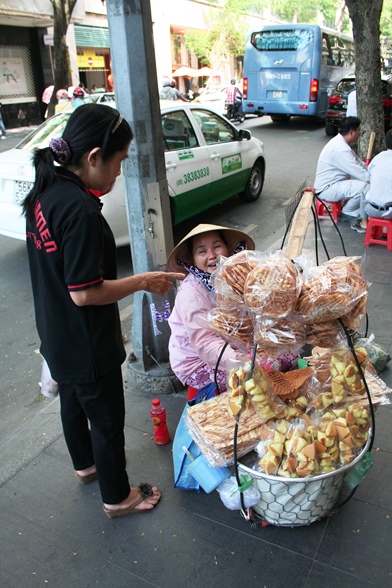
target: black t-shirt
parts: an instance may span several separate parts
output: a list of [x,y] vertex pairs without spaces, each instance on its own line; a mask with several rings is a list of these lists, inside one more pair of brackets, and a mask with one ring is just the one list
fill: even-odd
[[57,181],[40,195],[35,207],[33,223],[27,221],[27,245],[34,300],[37,328],[41,341],[41,352],[47,361],[53,378],[60,383],[93,383],[97,376],[109,373],[120,366],[125,358],[125,353],[117,304],[78,307],[71,299],[69,292],[99,286],[106,279],[117,279],[116,247],[112,232],[101,212],[102,203],[84,185],[77,175],[60,167],[57,171]]

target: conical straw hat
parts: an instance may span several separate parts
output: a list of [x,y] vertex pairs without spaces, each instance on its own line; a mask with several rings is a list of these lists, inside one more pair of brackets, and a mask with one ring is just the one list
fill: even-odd
[[190,251],[189,242],[195,236],[206,232],[217,231],[221,233],[226,243],[230,255],[232,255],[236,247],[241,241],[245,241],[248,250],[255,250],[255,245],[253,239],[243,232],[238,230],[216,225],[206,224],[199,224],[184,237],[173,250],[170,254],[167,263],[167,271],[174,272],[180,272],[186,275],[188,271],[176,262],[180,260],[188,264],[192,264],[193,262],[192,256]]

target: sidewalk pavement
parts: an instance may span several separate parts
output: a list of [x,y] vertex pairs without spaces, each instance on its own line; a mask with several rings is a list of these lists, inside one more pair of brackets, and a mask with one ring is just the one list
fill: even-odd
[[[380,406],[376,413],[376,432],[372,455],[374,465],[349,502],[335,515],[303,527],[289,528],[270,526],[255,528],[236,511],[227,511],[217,492],[209,494],[173,489],[171,445],[158,446],[153,442],[150,414],[151,398],[140,389],[126,387],[126,443],[129,475],[132,485],[145,481],[158,485],[162,492],[161,502],[154,511],[109,521],[103,513],[97,481],[83,487],[77,483],[62,435],[57,400],[52,402],[37,418],[37,426],[42,427],[42,446],[36,448],[36,456],[8,476],[0,491],[1,525],[1,588],[30,588],[47,585],[56,588],[100,586],[106,588],[118,586],[176,588],[223,585],[227,588],[242,586],[250,588],[385,588],[392,585],[392,441],[390,430],[392,405]],[[347,223],[338,223],[349,255],[363,255],[364,275],[371,284],[368,303],[369,327],[379,342],[391,351],[392,313],[391,293],[392,255],[382,246],[363,247],[364,236],[352,231]],[[160,398],[167,410],[168,427],[173,436],[186,400],[185,391]],[[330,220],[323,220],[322,224],[323,236],[331,257],[342,254],[340,242]],[[304,248],[308,255],[315,251],[310,226]],[[392,386],[392,364],[381,375],[388,385]],[[47,425],[58,431],[45,440]],[[320,262],[326,258],[320,247]],[[271,244],[271,249],[278,249],[280,243]]]

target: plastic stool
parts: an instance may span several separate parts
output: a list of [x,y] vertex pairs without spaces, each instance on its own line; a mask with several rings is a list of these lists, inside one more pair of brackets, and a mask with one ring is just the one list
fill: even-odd
[[330,217],[327,211],[327,207],[330,210],[333,220],[338,223],[338,218],[341,211],[342,207],[340,202],[331,202],[320,200],[316,200],[316,212],[319,218],[326,218],[324,217],[330,218]]
[[[365,247],[369,247],[370,244],[378,244],[382,245],[387,246],[388,251],[392,251],[392,220],[388,220],[384,219],[371,217],[368,221],[364,244]],[[383,232],[383,228],[387,228],[387,233]],[[386,237],[386,239],[381,239],[382,236]]]

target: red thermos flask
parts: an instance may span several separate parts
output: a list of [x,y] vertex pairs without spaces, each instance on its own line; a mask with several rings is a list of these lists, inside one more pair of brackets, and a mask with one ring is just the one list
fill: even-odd
[[170,442],[170,435],[166,423],[166,412],[165,408],[161,405],[160,400],[156,398],[152,400],[152,407],[150,413],[154,426],[154,440],[158,445],[162,445],[166,444]]

